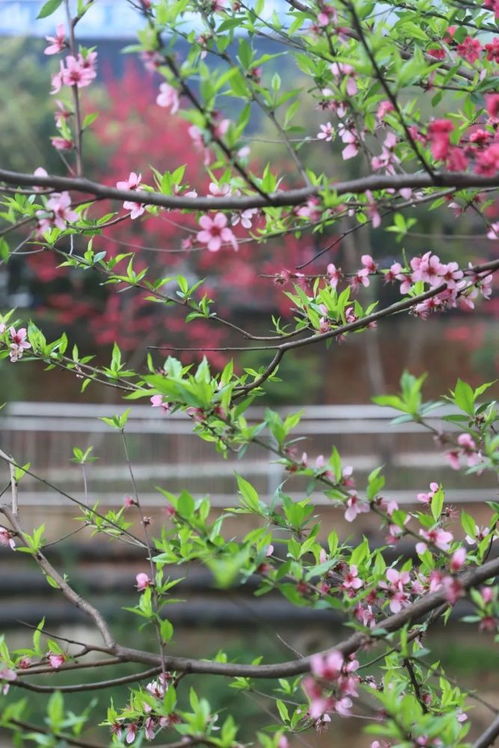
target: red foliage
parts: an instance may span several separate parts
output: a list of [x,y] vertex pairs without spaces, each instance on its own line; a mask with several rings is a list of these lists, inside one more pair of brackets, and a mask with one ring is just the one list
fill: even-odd
[[[126,252],[140,253],[134,264],[135,271],[149,264],[151,279],[181,274],[192,280],[206,278],[205,292],[216,300],[217,312],[238,311],[249,316],[268,309],[287,315],[290,311],[286,298],[270,279],[261,275],[281,272],[284,267],[293,268],[313,253],[312,241],[282,236],[262,247],[252,241],[242,242],[237,253],[230,247],[215,253],[200,249],[196,242],[197,225],[193,216],[174,211],[161,211],[156,217],[148,216],[147,221],[127,219],[107,229],[94,242],[94,249],[107,251],[107,257]],[[157,88],[154,77],[129,64],[122,79],[109,79],[106,86],[106,106],[92,128],[93,133],[108,152],[105,164],[95,164],[94,178],[114,186],[117,181],[127,179],[131,170],[142,174],[143,183],[153,185],[151,163],[159,172],[172,171],[182,164],[186,165],[183,183],[203,194],[208,194],[209,183],[199,154],[190,138],[186,121],[179,116],[172,115],[155,103]],[[185,311],[145,301],[147,293],[114,285],[105,286],[106,298],[93,299],[87,294],[84,300],[78,298],[80,290],[73,283],[65,294],[51,291],[50,282],[60,277],[55,262],[45,254],[32,256],[31,266],[39,281],[50,284],[44,295],[44,305],[59,321],[84,323],[98,344],[107,345],[116,340],[124,350],[133,350],[139,346],[177,343],[190,347],[223,345],[227,332],[214,327],[213,323],[197,320],[186,327],[180,323]],[[207,350],[207,355],[216,365],[223,364],[223,356]],[[233,230],[238,238],[249,238],[248,231],[238,225]],[[104,213],[111,207],[102,205],[98,208]],[[185,240],[193,249],[185,249]],[[66,294],[67,305],[62,302]]]

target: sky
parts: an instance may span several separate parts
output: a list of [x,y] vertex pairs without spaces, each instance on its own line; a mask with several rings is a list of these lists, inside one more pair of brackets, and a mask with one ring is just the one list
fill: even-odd
[[[141,27],[138,21],[138,13],[124,0],[95,0],[94,4],[78,25],[78,35],[83,38],[102,39],[108,38],[135,39],[137,28]],[[64,21],[64,11],[62,7],[51,16],[45,19],[36,18],[45,0],[0,0],[0,35],[43,36],[50,34],[54,31],[56,23]],[[270,14],[278,4],[278,0],[268,0],[265,4],[265,15]]]

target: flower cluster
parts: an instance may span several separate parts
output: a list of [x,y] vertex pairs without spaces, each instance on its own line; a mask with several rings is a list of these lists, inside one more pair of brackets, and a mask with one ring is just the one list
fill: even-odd
[[304,678],[302,682],[302,687],[310,702],[308,715],[316,724],[318,728],[323,727],[325,723],[330,722],[332,713],[345,717],[350,716],[353,703],[351,697],[357,697],[360,678],[355,672],[360,664],[354,659],[345,659],[339,651],[334,650],[324,655],[320,654],[312,656],[310,660],[311,675]]
[[[130,172],[128,179],[116,182],[117,189],[124,190],[138,190],[140,186],[142,178],[142,175],[135,172]],[[124,201],[123,206],[124,209],[130,211],[130,218],[133,220],[142,215],[145,211],[145,205],[131,201]]]
[[480,464],[483,459],[482,455],[475,441],[471,435],[467,433],[463,433],[458,436],[457,441],[457,448],[446,453],[452,469],[459,470],[461,466],[461,460],[464,459],[469,468]]
[[90,85],[97,75],[96,67],[97,59],[97,52],[91,51],[84,56],[81,52],[77,56],[69,55],[64,60],[60,62],[60,71],[52,76],[52,94],[58,93],[63,85],[71,87],[74,86],[81,88]]
[[2,526],[0,526],[0,545],[4,545],[9,547],[13,550],[15,550],[16,545],[13,532]]
[[[126,744],[132,744],[141,733],[146,740],[153,740],[160,730],[170,727],[181,722],[180,716],[174,712],[167,714],[162,713],[163,700],[174,679],[174,674],[167,672],[161,672],[157,679],[150,682],[146,685],[147,700],[141,698],[140,691],[132,697],[131,704],[123,710],[123,716],[117,717],[110,724],[111,733],[120,740],[124,740]],[[157,706],[153,702],[157,700]]]
[[[26,328],[20,328],[17,330],[12,326],[8,329],[9,341],[9,355],[10,361],[14,363],[18,361],[22,358],[24,351],[29,349],[32,347],[27,338],[27,332]],[[2,531],[6,528],[0,528],[0,544],[1,543],[5,544],[5,536],[2,537]],[[0,326],[0,335],[6,332],[6,326],[2,323]],[[14,545],[12,540],[8,543],[13,549]]]
[[426,136],[418,132],[419,138],[429,143],[433,157],[439,161],[443,161],[449,171],[465,171],[472,162],[475,173],[487,176],[493,176],[499,169],[499,146],[498,135],[496,127],[499,111],[499,94],[494,93],[485,95],[486,110],[488,114],[488,130],[479,125],[471,127],[468,133],[461,137],[457,144],[451,144],[451,135],[456,127],[450,119],[435,119],[428,126]]
[[38,225],[37,229],[39,234],[43,234],[55,227],[62,230],[66,228],[68,223],[72,223],[78,219],[78,215],[71,207],[71,198],[68,192],[54,193],[48,200],[46,206],[46,210],[37,211],[36,215],[38,220]]

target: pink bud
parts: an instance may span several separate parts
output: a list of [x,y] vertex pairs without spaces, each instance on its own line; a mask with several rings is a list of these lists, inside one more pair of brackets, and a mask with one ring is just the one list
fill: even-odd
[[449,566],[451,571],[456,572],[460,570],[463,566],[466,558],[466,551],[464,547],[460,547],[453,553],[450,562]]

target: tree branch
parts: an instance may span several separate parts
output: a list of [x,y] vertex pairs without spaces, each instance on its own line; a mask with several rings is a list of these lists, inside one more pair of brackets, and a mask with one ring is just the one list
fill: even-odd
[[475,742],[473,745],[473,748],[487,748],[495,743],[496,740],[499,735],[499,715],[489,726]]
[[[164,662],[170,671],[213,674],[231,677],[240,676],[256,678],[276,678],[294,676],[309,672],[311,656],[301,657],[294,660],[274,664],[254,665],[215,662],[207,660],[199,660],[190,658],[167,656]],[[377,623],[377,627],[388,633],[396,631],[405,625],[414,623],[440,606],[448,604],[445,595],[445,591],[441,590],[424,596],[398,613],[391,615]],[[458,577],[464,590],[474,587],[499,574],[499,557],[476,568],[465,572]],[[377,640],[371,633],[357,632],[321,654],[326,654],[331,651],[340,651],[345,657],[352,654],[367,644]],[[117,645],[115,651],[116,655],[130,661],[160,666],[160,657],[156,654]]]
[[[110,653],[114,653],[115,641],[105,621],[100,612],[89,602],[78,594],[59,573],[52,565],[40,550],[32,554],[34,559],[43,572],[54,580],[60,588],[64,595],[74,606],[87,614],[94,622],[102,637],[104,642]],[[6,517],[19,536],[27,545],[24,532],[17,518],[10,510],[5,507],[0,507],[0,510]]]
[[148,679],[157,675],[161,672],[161,667],[153,667],[143,672],[97,682],[67,685],[48,686],[29,683],[18,678],[14,681],[10,682],[10,686],[18,687],[35,692],[44,693],[52,693],[56,691],[70,693],[91,691],[114,687],[116,686]]
[[[289,207],[305,204],[309,198],[320,194],[322,187],[314,186],[287,190],[271,193],[264,198],[258,195],[218,197],[202,197],[192,198],[138,190],[122,190],[83,178],[54,176],[56,175],[40,176],[0,169],[0,181],[10,185],[50,187],[59,190],[72,190],[92,195],[97,198],[127,201],[149,205],[156,205],[164,208],[206,211],[221,210],[245,210],[250,208],[279,207]],[[391,189],[437,187],[472,188],[499,187],[499,175],[483,176],[462,172],[436,172],[431,176],[427,174],[371,175],[351,180],[329,184],[326,188],[333,190],[339,195],[350,193],[361,194],[368,190],[373,191]]]

